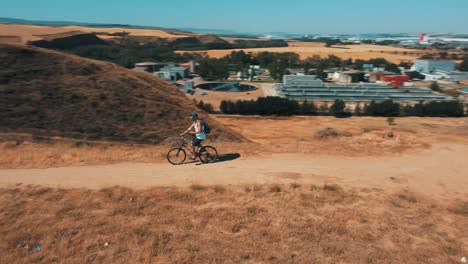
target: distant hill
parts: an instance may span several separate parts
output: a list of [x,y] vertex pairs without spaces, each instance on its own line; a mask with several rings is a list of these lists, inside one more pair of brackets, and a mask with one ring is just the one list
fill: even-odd
[[[39,135],[71,137],[81,139],[125,141],[151,143],[160,143],[171,137],[175,137],[191,123],[188,117],[191,112],[198,111],[194,103],[190,100],[176,87],[147,73],[141,73],[119,67],[115,64],[91,60],[58,52],[38,48],[8,45],[0,45],[0,131],[16,133],[30,133]],[[243,141],[244,139],[231,130],[221,125],[205,113],[201,113],[214,128],[211,138],[218,141]]]
[[45,38],[44,40],[33,41],[29,44],[39,47],[50,49],[56,49],[63,50],[72,49],[78,47],[94,45],[109,45],[107,42],[99,38],[94,34],[90,33],[77,33],[69,35],[65,34],[60,34],[57,36]]
[[30,25],[34,25],[57,26],[74,26],[97,27],[108,27],[131,28],[154,29],[164,29],[160,27],[138,26],[123,24],[89,23],[83,22],[61,21],[53,21],[31,20],[11,18],[8,18],[0,17],[0,23],[15,24]]
[[153,29],[173,31],[183,33],[215,34],[214,35],[229,37],[231,36],[233,37],[254,38],[259,36],[259,34],[238,32],[230,30],[214,29],[185,28],[169,28],[150,26],[133,25],[123,24],[92,23],[83,22],[63,21],[52,21],[32,20],[9,18],[0,17],[0,23],[8,24],[31,25],[58,26],[82,26],[86,27],[107,28],[115,27],[119,28],[140,29]]

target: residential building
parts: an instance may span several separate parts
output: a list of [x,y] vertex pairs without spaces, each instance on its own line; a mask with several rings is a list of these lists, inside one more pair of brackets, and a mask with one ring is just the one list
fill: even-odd
[[188,68],[176,66],[174,65],[170,65],[160,69],[159,71],[154,73],[154,75],[160,78],[166,79],[173,82],[182,79],[187,78],[189,74],[188,72]]
[[363,81],[365,73],[361,71],[353,70],[349,70],[347,71],[338,71],[334,73],[331,79],[333,81],[343,83],[357,83]]
[[146,62],[145,62],[140,62],[142,63],[136,63],[133,70],[139,71],[142,72],[148,72],[153,73],[160,70],[163,67],[167,66],[167,63]]
[[411,78],[409,76],[405,75],[390,75],[388,76],[384,76],[384,77],[383,81],[387,83],[392,87],[400,87],[405,86],[405,83],[411,82]]
[[454,61],[446,60],[429,60],[417,59],[415,65],[415,70],[421,73],[426,73],[428,74],[433,73],[436,71],[446,71],[450,72],[455,70],[456,65]]

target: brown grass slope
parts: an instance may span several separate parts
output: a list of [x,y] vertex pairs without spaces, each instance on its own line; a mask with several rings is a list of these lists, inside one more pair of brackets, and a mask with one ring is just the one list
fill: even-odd
[[32,41],[31,44],[35,46],[50,49],[71,49],[77,47],[91,45],[108,45],[107,42],[99,38],[95,34],[89,33],[70,33],[70,35],[65,34],[61,34],[56,36],[49,36],[42,40]]
[[[92,140],[98,139],[153,143],[159,143],[170,137],[176,136],[190,124],[189,113],[198,110],[193,102],[188,99],[174,86],[149,74],[136,72],[122,68],[110,63],[96,61],[38,48],[7,45],[0,45],[0,130],[6,132],[39,134],[47,136],[61,136]],[[243,138],[206,115],[206,119],[214,128],[212,138],[219,141],[228,140],[239,141]]]
[[314,186],[295,185],[246,186],[244,190],[227,188],[221,186],[209,187],[195,185],[189,190],[170,188],[157,188],[144,191],[136,191],[124,188],[108,188],[100,191],[55,189],[35,187],[25,188],[0,189],[0,253],[4,263],[236,263],[458,263],[467,250],[467,209],[465,201],[457,201],[447,204],[439,203],[406,190],[396,193],[387,193],[383,190],[355,189],[345,190],[336,185]]

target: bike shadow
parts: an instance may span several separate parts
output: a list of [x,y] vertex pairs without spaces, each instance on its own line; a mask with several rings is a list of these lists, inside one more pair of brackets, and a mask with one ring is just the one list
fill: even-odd
[[238,153],[226,153],[228,154],[223,154],[218,156],[218,159],[214,162],[206,164],[200,162],[195,165],[207,165],[219,163],[232,161],[240,158],[242,156]]

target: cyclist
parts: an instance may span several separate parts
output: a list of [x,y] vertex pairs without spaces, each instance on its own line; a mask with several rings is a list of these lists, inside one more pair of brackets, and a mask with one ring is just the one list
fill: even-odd
[[205,140],[206,140],[206,135],[203,130],[203,123],[202,119],[200,119],[197,113],[193,113],[189,116],[193,121],[192,125],[183,133],[179,136],[185,136],[183,135],[189,134],[194,136],[192,140],[192,155],[189,159],[194,160],[196,159],[196,153],[195,148],[200,146],[201,142]]

